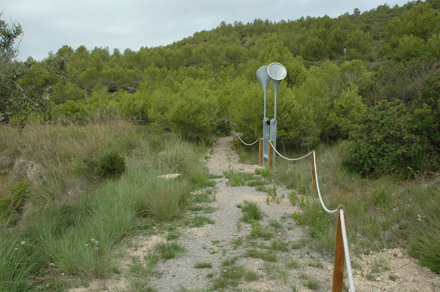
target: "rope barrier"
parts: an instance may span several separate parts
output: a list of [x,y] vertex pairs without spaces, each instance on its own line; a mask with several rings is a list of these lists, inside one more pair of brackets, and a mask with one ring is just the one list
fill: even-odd
[[[345,260],[347,268],[347,273],[349,281],[350,288],[350,292],[355,292],[353,276],[351,267],[351,263],[349,254],[348,241],[346,231],[345,218],[343,209],[340,209],[339,214],[341,222],[342,235],[344,251],[345,256]],[[317,172],[316,157],[315,151],[312,151],[313,153],[314,173],[315,175],[316,187],[320,202],[323,208],[327,213],[332,214],[336,213],[339,209],[330,210],[326,207],[324,203],[320,192],[318,176]]]
[[282,158],[289,161],[297,161],[302,159],[308,156],[313,153],[313,151],[309,152],[309,153],[299,158],[288,158],[279,153],[276,149],[272,143],[272,141],[269,141],[269,143],[275,152]]
[[237,135],[238,139],[245,145],[247,146],[251,146],[257,143],[260,139],[259,137],[255,142],[254,142],[250,144],[245,143],[241,138],[241,137]]
[[345,257],[345,261],[347,268],[347,272],[349,283],[350,288],[349,289],[350,292],[355,292],[354,282],[353,277],[351,263],[349,254],[348,241],[346,230],[344,210],[343,208],[341,209],[338,208],[333,210],[328,209],[324,203],[320,190],[319,186],[319,182],[318,178],[316,160],[316,155],[315,151],[311,151],[311,152],[299,158],[289,158],[285,157],[278,152],[271,141],[268,142],[272,148],[278,155],[286,160],[291,161],[295,161],[300,160],[312,154],[313,154],[313,165],[314,179],[318,195],[321,205],[326,212],[330,214],[335,214],[339,211],[339,215],[341,226],[343,245]]
[[317,192],[319,197],[320,202],[323,208],[327,213],[332,214],[336,213],[338,209],[330,210],[326,207],[323,201],[320,191],[318,178],[317,171],[316,160],[315,151],[311,151],[313,152],[313,158],[315,176]]

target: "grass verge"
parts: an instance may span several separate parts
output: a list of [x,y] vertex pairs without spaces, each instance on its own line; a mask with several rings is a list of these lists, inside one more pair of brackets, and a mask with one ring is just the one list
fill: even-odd
[[[1,189],[6,191],[0,200],[0,275],[1,291],[22,291],[42,280],[40,276],[50,272],[52,279],[58,279],[57,275],[63,273],[67,276],[78,276],[83,279],[104,278],[117,270],[117,253],[126,238],[139,226],[144,217],[157,222],[168,221],[181,217],[191,199],[190,192],[200,187],[209,185],[209,175],[202,161],[205,149],[186,142],[176,135],[168,135],[168,140],[157,139],[145,128],[137,127],[123,121],[99,124],[92,124],[81,127],[30,125],[20,134],[9,128],[0,128],[0,141],[11,140],[11,145],[0,144]],[[126,171],[119,179],[100,179],[96,172],[96,164],[102,153],[114,152],[125,158],[127,164]],[[157,176],[172,172],[182,173],[178,180],[166,180]],[[17,206],[13,214],[2,212],[2,207],[8,208],[12,205]],[[33,165],[32,172],[26,171],[29,165]],[[9,228],[19,221],[20,227]]]

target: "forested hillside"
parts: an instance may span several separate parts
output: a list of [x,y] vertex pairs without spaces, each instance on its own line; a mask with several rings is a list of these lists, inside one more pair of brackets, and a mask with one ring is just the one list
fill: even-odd
[[[48,122],[76,123],[119,117],[139,123],[148,123],[164,130],[182,133],[184,137],[195,140],[207,140],[211,136],[227,130],[232,125],[250,141],[260,136],[263,111],[263,91],[254,74],[260,66],[277,61],[286,67],[288,73],[279,90],[277,109],[278,137],[285,147],[310,147],[322,142],[326,143],[348,139],[346,161],[349,167],[365,175],[378,176],[390,169],[390,164],[401,163],[392,171],[405,176],[407,167],[423,171],[435,171],[440,150],[439,115],[440,77],[440,0],[408,2],[404,7],[383,5],[363,13],[356,9],[337,18],[323,17],[307,17],[275,23],[258,19],[246,24],[239,22],[232,24],[222,23],[212,31],[202,31],[166,47],[142,48],[136,52],[130,50],[109,52],[108,48],[63,47],[39,63],[29,58],[25,63],[15,62],[11,56],[1,57],[8,69],[2,69],[1,116],[3,123],[24,125],[27,120],[38,119]],[[268,94],[268,115],[272,119],[273,105],[273,89],[271,85]],[[2,32],[10,29],[2,23]]]

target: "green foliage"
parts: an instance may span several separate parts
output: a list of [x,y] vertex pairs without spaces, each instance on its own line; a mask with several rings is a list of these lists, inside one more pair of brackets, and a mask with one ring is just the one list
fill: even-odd
[[160,222],[163,221],[169,221],[181,215],[187,203],[188,190],[188,186],[182,182],[172,180],[172,181],[159,177],[157,173],[151,172],[148,173],[142,172],[138,174],[137,179],[145,181],[142,185],[146,188],[140,192],[136,192],[136,210],[139,215],[151,217]]
[[161,258],[166,260],[174,258],[179,255],[185,252],[185,249],[177,243],[176,242],[172,242],[170,243],[161,243],[156,246],[155,249],[160,255]]
[[305,282],[307,283],[304,283],[304,286],[311,290],[315,290],[314,291],[319,289],[320,287],[319,282],[317,280],[313,279],[310,279]]
[[410,171],[423,171],[425,149],[429,149],[429,144],[424,137],[416,134],[411,116],[402,102],[397,100],[392,102],[382,102],[378,105],[368,110],[363,116],[358,127],[352,132],[346,145],[346,155],[344,159],[344,164],[351,170],[361,174],[376,177],[386,174],[393,174],[402,177],[407,177],[411,176]]
[[172,129],[182,134],[186,138],[196,140],[208,141],[210,134],[214,132],[217,120],[216,105],[206,82],[197,81],[192,79],[185,79],[183,82],[183,87],[179,93],[180,96],[178,100],[170,110],[170,120]]
[[0,218],[8,219],[9,225],[14,225],[18,219],[22,208],[27,198],[28,192],[29,192],[30,182],[28,179],[23,181],[19,181],[10,187],[6,196],[2,196],[0,199]]
[[423,86],[422,92],[422,96],[416,101],[418,104],[417,108],[414,110],[413,115],[414,124],[416,132],[420,135],[426,136],[430,143],[438,154],[440,147],[440,76],[435,76],[426,80]]
[[396,58],[400,60],[403,60],[408,61],[414,58],[416,58],[423,55],[425,50],[425,44],[424,40],[415,36],[411,34],[412,35],[405,35],[400,38],[398,42],[398,46],[396,50]]
[[212,263],[206,262],[199,262],[197,263],[193,266],[197,269],[208,269],[212,268]]
[[[422,226],[419,230],[415,232],[410,234],[410,252],[412,256],[419,259],[421,264],[427,267],[438,274],[440,273],[440,242],[439,244],[440,225],[437,221],[433,221],[432,217],[427,218],[428,222],[423,222]],[[425,217],[421,215],[417,218],[421,221],[425,221]],[[440,211],[437,207],[437,212]]]
[[129,202],[118,192],[119,186],[112,182],[102,189],[98,189],[88,198],[84,201],[79,200],[69,207],[76,211],[66,218],[66,207],[46,213],[32,224],[28,234],[29,238],[38,243],[34,252],[38,253],[39,264],[53,263],[61,272],[73,274],[91,275],[95,277],[104,277],[114,270],[116,263],[112,254],[119,246],[120,242],[131,230],[134,225],[135,213]]
[[108,153],[101,157],[98,162],[97,169],[97,173],[100,177],[105,178],[119,178],[126,170],[126,166],[125,159],[118,154],[114,152],[112,153]]
[[[4,20],[0,19],[0,97],[0,123],[7,123],[10,117],[14,115],[17,111],[21,109],[20,103],[25,102],[25,95],[24,91],[17,82],[20,76],[25,72],[26,68],[25,64],[20,64],[13,61],[17,53],[17,49],[14,44],[22,33],[23,31],[22,27],[18,24],[8,25]],[[2,17],[4,13],[0,13],[0,17]]]
[[275,252],[271,251],[262,251],[254,249],[248,249],[245,254],[246,257],[258,258],[268,262],[276,262],[277,260],[277,256]]
[[247,184],[247,181],[250,181],[254,177],[252,173],[238,172],[237,172],[233,170],[228,170],[230,171],[224,172],[224,176],[228,179],[227,185],[232,186],[242,186]]
[[209,218],[204,216],[197,216],[192,219],[192,222],[191,226],[196,227],[201,227],[207,224],[214,224],[215,222]]
[[54,86],[51,95],[51,100],[57,104],[65,103],[65,102],[69,100],[76,101],[81,101],[85,99],[87,93],[86,91],[79,88],[73,84],[69,82],[65,84],[59,83],[58,83]]
[[255,172],[257,175],[261,175],[264,178],[268,178],[270,174],[270,168],[268,167],[264,167],[266,168],[257,168],[256,167]]
[[51,111],[51,114],[54,119],[60,121],[64,123],[65,121],[74,122],[81,121],[85,119],[86,117],[86,112],[84,106],[81,104],[71,100],[68,100],[68,101],[61,105],[57,107],[53,107]]
[[245,201],[243,207],[242,205],[238,206],[242,209],[243,215],[243,216],[241,220],[247,223],[251,223],[253,220],[257,221],[263,218],[263,213],[255,202],[249,202]]
[[184,141],[178,136],[169,136],[169,139],[163,141],[164,144],[160,155],[162,159],[159,166],[169,173],[181,173],[186,177],[194,184],[199,187],[209,186],[209,175],[206,166],[202,164],[194,163],[194,161],[200,161],[203,157],[203,150],[191,144]]
[[362,115],[365,110],[365,106],[362,102],[361,96],[358,95],[357,89],[354,85],[344,90],[343,91],[340,97],[335,98],[333,104],[333,108],[329,114],[329,120],[333,123],[333,131],[337,131],[337,133],[331,133],[336,138],[347,138],[349,133],[355,128],[361,115]]
[[223,290],[230,287],[235,287],[242,283],[242,279],[249,281],[253,281],[258,280],[259,276],[256,272],[247,269],[243,266],[235,264],[238,259],[237,256],[233,258],[227,259],[222,263],[221,275],[213,280],[213,289],[219,290]]
[[261,223],[255,219],[250,219],[251,227],[251,231],[249,236],[253,238],[263,238],[264,240],[268,240],[272,238],[273,236],[273,234],[269,231],[263,229]]
[[1,230],[0,233],[0,291],[4,292],[27,291],[31,290],[33,286],[31,282],[28,278],[32,271],[33,266],[30,260],[24,251],[26,242],[21,240],[20,238],[7,236],[8,234]]
[[429,2],[420,2],[409,10],[402,14],[402,16],[394,18],[387,27],[387,34],[388,38],[399,37],[406,35],[412,35],[416,37],[420,38],[426,41],[430,36],[434,32],[438,32],[438,28],[437,25],[440,20],[440,16],[437,15],[435,10],[434,10]]
[[300,226],[304,226],[305,225],[307,221],[306,220],[306,216],[304,214],[300,213],[293,213],[291,216],[293,220],[295,220]]

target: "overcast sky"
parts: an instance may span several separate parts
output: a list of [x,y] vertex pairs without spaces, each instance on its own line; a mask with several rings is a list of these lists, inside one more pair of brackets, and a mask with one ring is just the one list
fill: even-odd
[[409,0],[246,0],[0,0],[0,12],[3,12],[2,19],[9,23],[14,22],[18,23],[23,27],[24,31],[19,47],[19,60],[26,60],[29,55],[38,61],[47,57],[50,51],[56,53],[63,45],[67,45],[75,49],[84,44],[89,50],[95,47],[108,47],[111,53],[117,47],[122,53],[126,48],[136,51],[143,47],[164,46],[192,35],[198,31],[215,29],[222,21],[229,23],[240,21],[245,24],[257,18],[277,22],[281,20],[295,20],[303,16],[310,16],[317,17],[327,15],[331,17],[336,17],[346,12],[353,13],[354,8],[359,8],[361,13],[386,3],[391,7],[405,4]]

